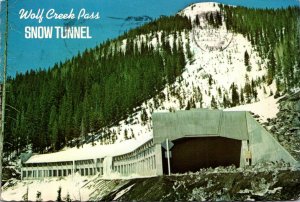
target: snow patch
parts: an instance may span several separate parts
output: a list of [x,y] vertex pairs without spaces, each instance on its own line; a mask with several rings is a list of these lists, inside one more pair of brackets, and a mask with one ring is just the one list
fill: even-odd
[[232,108],[225,109],[224,111],[249,111],[260,116],[261,121],[266,122],[268,118],[271,119],[276,117],[276,115],[279,111],[279,105],[278,101],[282,98],[278,98],[276,99],[272,96],[269,97],[261,100],[261,101],[249,104],[237,106]]
[[131,185],[125,189],[120,191],[120,192],[117,193],[113,200],[117,200],[118,199],[130,190],[135,184],[133,184]]

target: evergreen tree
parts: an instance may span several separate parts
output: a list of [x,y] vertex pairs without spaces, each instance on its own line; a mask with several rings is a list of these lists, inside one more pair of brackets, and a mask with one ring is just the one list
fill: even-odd
[[129,139],[128,134],[128,132],[126,128],[124,131],[124,139],[127,140]]
[[247,49],[244,54],[244,63],[247,68],[249,65],[249,55],[247,51]]
[[241,88],[240,93],[240,100],[243,105],[245,101],[244,98],[244,92],[243,88]]
[[232,101],[232,105],[233,107],[238,105],[240,101],[239,100],[239,92],[238,94],[237,86],[233,83],[232,83],[231,87],[232,97],[231,95]]
[[58,202],[62,201],[61,196],[61,188],[60,186],[57,192],[58,194],[57,198],[57,202]]
[[190,101],[188,101],[186,106],[185,110],[190,110],[191,109],[191,105]]
[[211,103],[211,108],[213,109],[217,109],[217,103],[214,97],[215,96],[212,96]]
[[36,201],[39,202],[37,201],[42,201],[41,194],[40,190],[39,192],[38,190],[36,196]]
[[267,82],[268,86],[269,85],[272,83],[275,76],[276,63],[274,54],[272,52],[270,55],[268,66]]
[[195,23],[198,27],[200,24],[200,20],[199,15],[196,15],[195,22]]
[[71,200],[69,192],[68,192],[65,198],[64,197],[64,201],[69,202],[71,202]]

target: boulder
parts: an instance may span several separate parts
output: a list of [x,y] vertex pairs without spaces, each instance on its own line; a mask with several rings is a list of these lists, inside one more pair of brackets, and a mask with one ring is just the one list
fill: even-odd
[[278,135],[277,138],[279,142],[281,142],[285,141],[285,137],[282,135]]
[[256,114],[252,116],[255,118],[260,118],[260,116]]
[[282,104],[280,107],[281,110],[288,111],[293,110],[294,106],[293,107],[293,102],[289,101],[287,101],[283,103]]
[[276,126],[274,124],[270,129],[271,134],[272,133],[275,133],[277,130]]
[[300,100],[298,100],[295,104],[295,106],[294,107],[296,112],[300,112]]
[[278,130],[279,135],[284,135],[287,130],[287,128],[285,127],[283,127]]
[[292,127],[300,127],[300,121],[298,117],[294,117],[292,123]]
[[289,131],[292,132],[297,132],[295,131],[300,130],[300,127],[293,127],[289,128]]

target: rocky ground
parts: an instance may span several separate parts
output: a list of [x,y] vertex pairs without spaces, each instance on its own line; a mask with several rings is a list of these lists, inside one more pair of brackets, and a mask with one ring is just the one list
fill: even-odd
[[279,104],[280,109],[278,114],[276,118],[270,119],[264,124],[279,142],[282,145],[300,162],[300,90],[299,92],[286,96],[279,101],[280,105]]
[[276,164],[261,164],[243,169],[239,168],[229,167],[225,168],[219,167],[215,169],[203,169],[196,173],[191,173],[168,176],[162,176],[142,179],[120,180],[95,180],[90,182],[86,186],[94,187],[95,191],[91,195],[91,200],[103,200],[108,201],[117,200],[130,201],[134,200],[141,201],[205,201],[211,200],[216,201],[220,200],[224,201],[265,200],[293,200],[300,199],[300,171],[288,167],[288,165],[282,163]]
[[222,167],[202,169],[195,173],[173,174],[170,176],[161,176],[146,178],[124,179],[104,179],[100,176],[96,176],[91,178],[84,178],[78,175],[79,179],[72,179],[72,177],[67,179],[49,179],[44,182],[30,181],[21,181],[14,179],[10,179],[3,188],[5,195],[5,200],[20,200],[27,194],[28,200],[35,200],[37,192],[41,194],[43,200],[56,200],[58,193],[57,191],[60,186],[62,191],[61,196],[65,198],[69,196],[72,201],[88,200],[89,201],[209,201],[242,201],[257,200],[262,201],[266,200],[270,201],[277,200],[300,200],[300,168],[294,167],[279,161],[278,163],[263,163],[244,168],[226,167]]

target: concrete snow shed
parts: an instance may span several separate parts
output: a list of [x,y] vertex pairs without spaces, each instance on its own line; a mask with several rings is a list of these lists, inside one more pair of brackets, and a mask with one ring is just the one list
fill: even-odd
[[[230,111],[199,109],[194,109],[186,111],[164,112],[154,113],[152,117],[153,123],[153,138],[154,144],[159,145],[167,139],[173,142],[174,146],[171,150],[172,156],[170,160],[171,168],[171,172],[180,172],[195,171],[207,167],[227,166],[233,164],[237,166],[242,166],[259,163],[265,161],[278,161],[282,160],[293,164],[298,163],[273,137],[270,133],[265,130],[248,112],[242,111]],[[165,158],[165,149],[161,148],[161,151],[156,151],[161,153],[162,157],[162,164],[157,165],[157,174],[166,174],[167,162]]]
[[128,140],[121,143],[99,147],[92,147],[85,151],[77,149],[83,154],[79,155],[71,155],[69,151],[63,151],[49,154],[35,155],[29,158],[23,165],[21,175],[21,179],[38,179],[46,177],[64,177],[68,175],[72,175],[76,172],[85,176],[100,174],[106,176],[115,172],[120,173],[120,176],[128,176],[132,175],[149,176],[162,175],[168,173],[167,160],[165,157],[165,150],[162,146],[167,139],[171,141],[174,145],[171,149],[171,156],[170,161],[171,173],[181,173],[191,171],[195,171],[207,167],[228,166],[233,164],[237,166],[244,166],[266,161],[284,161],[293,164],[297,164],[297,162],[273,137],[270,133],[263,128],[248,112],[238,111],[230,111],[199,109],[193,109],[187,111],[165,112],[156,112],[152,114],[153,128],[153,138],[149,137],[138,140]]

